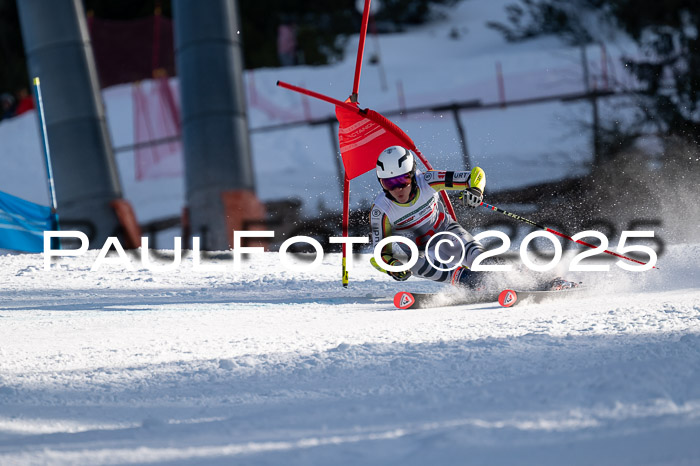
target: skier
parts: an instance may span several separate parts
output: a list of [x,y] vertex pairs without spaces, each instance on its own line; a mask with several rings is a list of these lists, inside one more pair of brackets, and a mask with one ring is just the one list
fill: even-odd
[[[485,172],[478,166],[469,171],[430,171],[423,173],[417,169],[413,152],[401,146],[391,146],[382,151],[377,160],[376,173],[383,190],[377,197],[370,211],[370,219],[372,243],[375,247],[384,238],[391,236],[403,236],[413,241],[421,252],[416,263],[408,270],[401,272],[385,272],[400,282],[406,280],[412,275],[471,289],[485,288],[487,272],[478,272],[471,270],[474,261],[484,250],[483,245],[448,215],[437,192],[444,190],[462,190],[461,198],[464,205],[474,208],[481,205],[485,187]],[[410,253],[407,247],[400,243],[390,243],[382,248],[381,255],[383,261],[392,266],[400,266]],[[572,283],[559,279],[547,283],[547,288],[568,287],[565,283]],[[440,234],[440,241],[430,241],[431,238]],[[497,263],[489,258],[481,264]],[[376,268],[384,271],[381,265],[373,262]],[[429,250],[424,252],[425,246],[430,243]]]

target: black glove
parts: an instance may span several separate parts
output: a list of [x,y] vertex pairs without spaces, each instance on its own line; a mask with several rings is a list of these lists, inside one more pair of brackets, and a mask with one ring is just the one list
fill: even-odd
[[[408,279],[412,274],[410,270],[399,272],[387,272],[391,277],[398,281],[404,281]],[[396,259],[392,259],[388,265],[395,266],[400,266],[403,264]]]
[[480,206],[483,200],[483,193],[479,189],[475,187],[471,187],[463,191],[460,197],[462,201],[463,205],[473,208]]

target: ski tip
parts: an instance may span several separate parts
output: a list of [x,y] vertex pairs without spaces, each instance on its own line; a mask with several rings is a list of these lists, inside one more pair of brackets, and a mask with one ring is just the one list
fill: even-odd
[[415,298],[411,293],[407,292],[398,292],[394,297],[394,305],[399,309],[407,309],[411,307],[415,302]]
[[504,307],[511,307],[517,302],[518,298],[516,291],[507,289],[502,291],[499,295],[498,300],[499,304]]

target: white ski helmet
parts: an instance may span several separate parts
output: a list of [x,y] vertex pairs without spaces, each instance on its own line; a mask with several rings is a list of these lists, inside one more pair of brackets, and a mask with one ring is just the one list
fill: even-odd
[[377,175],[379,179],[384,179],[396,177],[408,173],[413,173],[415,170],[415,160],[413,152],[401,146],[390,146],[381,152],[377,160],[376,169]]

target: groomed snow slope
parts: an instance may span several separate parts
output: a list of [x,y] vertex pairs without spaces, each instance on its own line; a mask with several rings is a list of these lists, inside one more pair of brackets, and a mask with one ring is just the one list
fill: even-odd
[[[98,251],[57,262],[50,271],[43,270],[43,255],[0,255],[0,282],[4,298],[0,307],[0,464],[96,465],[101,464],[391,464],[684,465],[700,463],[700,301],[699,245],[672,246],[659,260],[660,269],[633,275],[613,266],[611,273],[567,274],[595,287],[596,295],[577,301],[561,301],[503,309],[494,304],[397,312],[389,301],[397,283],[367,267],[367,256],[359,259],[348,290],[339,286],[339,256],[330,254],[316,271],[304,273],[280,269],[276,252],[252,257],[241,272],[194,271],[189,256],[175,272],[155,273],[136,265],[136,272],[113,266],[90,272]],[[413,291],[438,290],[441,286],[412,279],[402,286]]]

